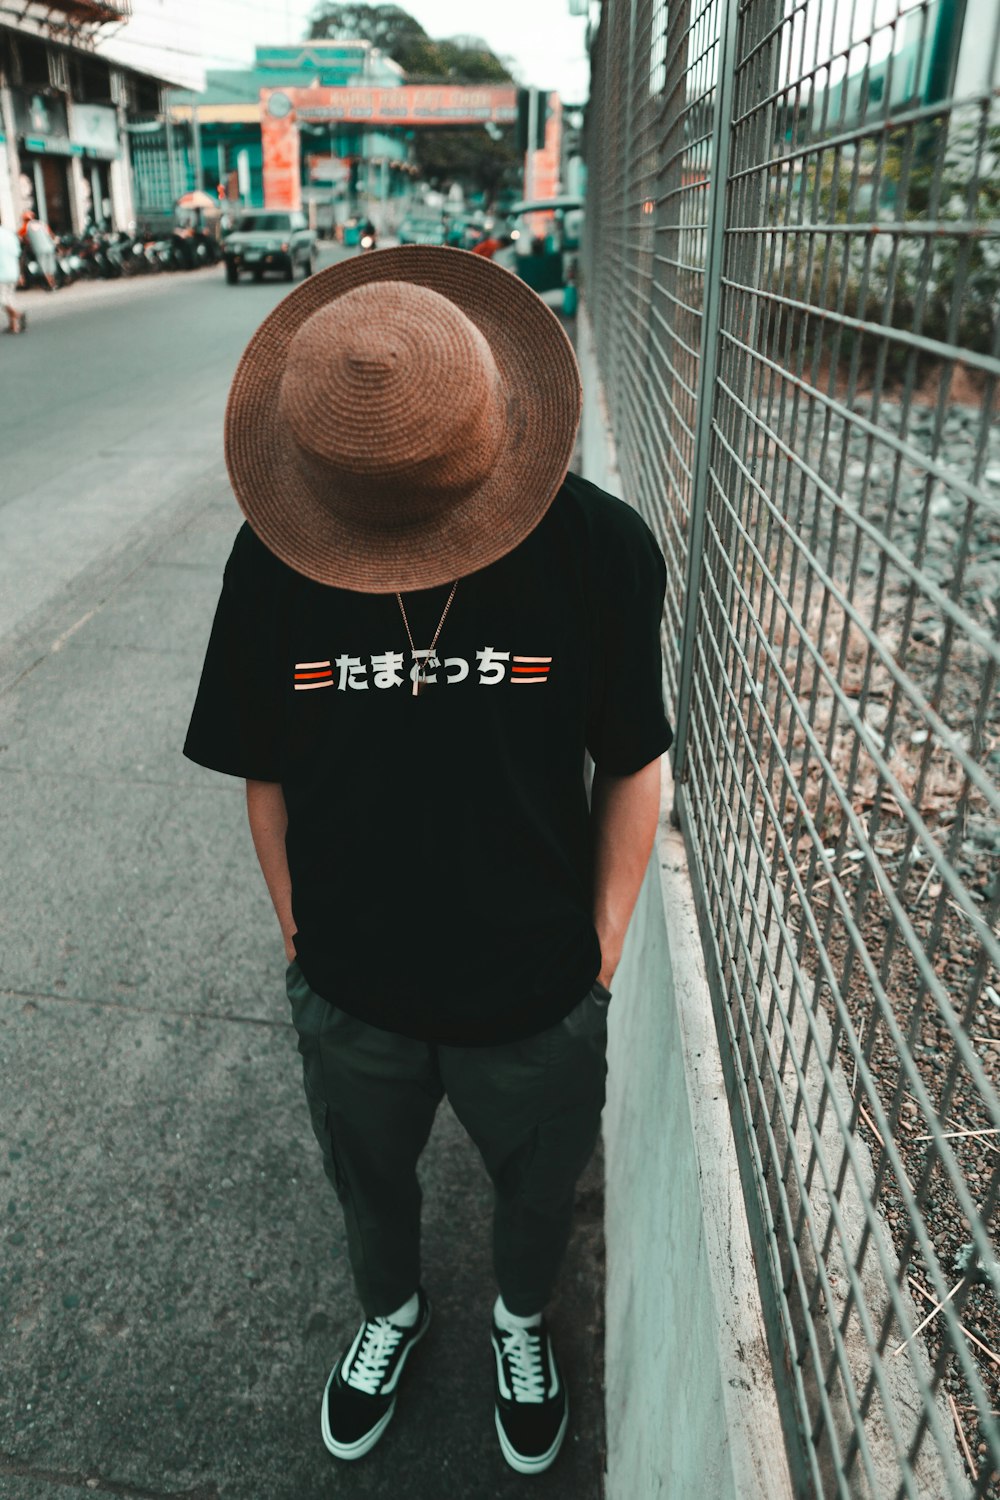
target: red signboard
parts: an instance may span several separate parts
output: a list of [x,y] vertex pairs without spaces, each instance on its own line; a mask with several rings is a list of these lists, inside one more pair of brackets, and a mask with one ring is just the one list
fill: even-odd
[[515,122],[517,114],[515,87],[474,87],[425,85],[384,88],[311,88],[286,91],[298,118],[312,122],[345,122],[361,124],[410,127],[424,125],[508,124]]
[[260,95],[265,206],[269,208],[297,209],[301,207],[301,165],[298,121],[360,124],[374,128],[514,123],[517,115],[516,91],[513,86],[473,87],[428,85],[387,88],[336,88],[318,87],[262,90]]
[[300,137],[292,114],[270,114],[266,107],[262,112],[261,128],[262,133],[264,205],[268,208],[297,210],[301,208],[301,182]]

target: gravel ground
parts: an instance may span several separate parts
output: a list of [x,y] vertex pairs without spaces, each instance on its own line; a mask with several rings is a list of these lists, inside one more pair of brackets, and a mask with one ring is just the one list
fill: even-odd
[[[814,848],[776,771],[771,783],[851,1016],[860,1034],[905,1172],[916,1191],[925,1183],[924,1220],[942,1276],[950,1289],[964,1277],[971,1227],[935,1149],[929,1149],[930,1116],[949,1132],[991,1132],[949,1139],[966,1185],[989,1233],[1000,1174],[1000,975],[988,963],[976,922],[998,930],[1000,823],[954,751],[963,749],[995,789],[1000,778],[1000,707],[986,652],[921,585],[912,588],[900,560],[909,560],[993,638],[1000,634],[1000,423],[986,424],[981,406],[950,406],[936,455],[946,474],[929,482],[924,468],[843,421],[828,433],[786,421],[781,435],[877,532],[870,536],[811,486],[802,486],[777,445],[756,457],[766,489],[778,496],[787,477],[794,485],[784,510],[883,644],[913,693],[901,690],[858,626],[807,577],[772,537],[771,558],[821,656],[851,700],[898,785],[893,789],[794,630],[781,620],[774,637],[814,729],[935,974],[945,988],[952,1013],[971,1038],[984,1080],[977,1081],[959,1058],[945,1015],[933,998],[801,727],[772,690],[771,701],[785,747],[896,1020],[905,1036],[932,1108],[926,1113],[900,1067],[898,1052],[859,966]],[[973,1285],[964,1280],[952,1302],[994,1416],[1000,1408],[1000,1290],[980,1268]],[[936,1303],[923,1254],[911,1244],[908,1215],[868,1102],[858,1124],[882,1181],[879,1198],[921,1317]],[[985,1483],[979,1493],[1000,1498],[1000,1472],[983,1481],[990,1454],[960,1362],[945,1350],[943,1380],[969,1475]],[[932,460],[936,414],[932,406],[915,407],[906,421],[898,404],[884,403],[873,417],[869,399],[858,397],[854,409]],[[922,1332],[932,1362],[940,1355],[944,1321],[939,1315]],[[974,917],[963,910],[941,869],[948,863],[971,898]],[[987,504],[968,505],[959,485],[974,477],[976,462]],[[918,808],[930,838],[916,840],[903,812],[907,798]],[[951,747],[919,702],[921,694],[956,740]],[[855,1055],[841,1036],[840,1053],[848,1081],[855,1077]],[[817,972],[816,951],[802,933],[805,972]],[[824,986],[822,1000],[836,1028],[835,1004]],[[882,535],[895,547],[897,560],[886,563]],[[758,600],[765,621],[770,603],[762,591]]]

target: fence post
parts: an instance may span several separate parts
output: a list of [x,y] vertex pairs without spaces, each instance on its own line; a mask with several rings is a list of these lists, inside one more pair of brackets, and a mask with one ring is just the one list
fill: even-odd
[[687,781],[687,757],[691,699],[708,492],[714,392],[718,357],[727,191],[729,174],[732,110],[735,82],[739,0],[719,0],[721,11],[718,72],[711,147],[707,165],[709,176],[708,239],[705,269],[705,295],[702,321],[696,403],[696,424],[685,577],[685,597],[675,725],[674,776],[677,784]]

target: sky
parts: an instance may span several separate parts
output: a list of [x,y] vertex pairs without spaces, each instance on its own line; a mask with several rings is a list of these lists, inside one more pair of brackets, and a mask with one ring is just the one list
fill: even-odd
[[[497,55],[505,58],[520,82],[558,91],[568,102],[579,102],[587,97],[589,70],[585,46],[586,18],[569,15],[569,0],[480,0],[471,22],[469,0],[397,0],[434,39],[471,33],[482,37]],[[179,72],[187,73],[196,53],[203,53],[207,66],[233,66],[251,58],[254,43],[283,42],[302,38],[316,0],[134,0],[134,20],[106,50],[149,62],[157,43],[171,48]]]

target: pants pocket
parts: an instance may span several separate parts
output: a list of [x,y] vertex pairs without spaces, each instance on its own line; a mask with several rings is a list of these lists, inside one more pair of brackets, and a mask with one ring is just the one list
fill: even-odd
[[594,983],[590,991],[590,995],[596,1003],[606,1009],[610,1005],[612,998],[612,991],[602,984],[599,980],[595,979]]
[[572,1037],[591,1042],[597,1042],[603,1047],[606,1042],[608,1013],[611,996],[604,986],[594,985],[579,1004],[561,1021],[561,1029]]
[[[326,1054],[330,1046],[329,1031],[341,1014],[311,989],[296,964],[290,967],[287,990],[298,1053],[302,1060],[304,1081],[314,1131],[327,1156],[324,1139],[329,1137],[329,1122],[325,1117],[325,1108],[329,1101],[326,1074]],[[326,1174],[331,1175],[328,1162]]]

